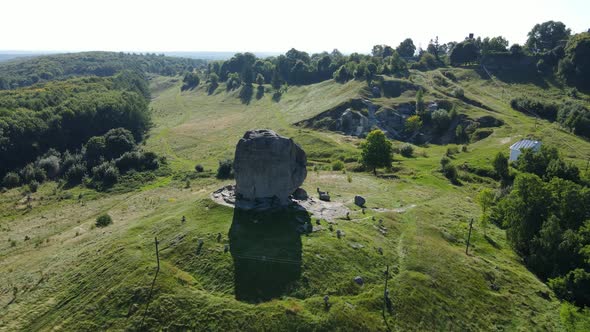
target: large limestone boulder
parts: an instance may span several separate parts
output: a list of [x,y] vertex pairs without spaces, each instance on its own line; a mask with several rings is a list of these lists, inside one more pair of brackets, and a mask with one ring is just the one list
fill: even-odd
[[285,206],[291,203],[289,196],[302,184],[306,177],[306,153],[291,139],[280,136],[275,131],[264,129],[247,131],[236,147],[234,162],[234,170],[236,182],[236,207],[246,209],[263,209],[278,206]]

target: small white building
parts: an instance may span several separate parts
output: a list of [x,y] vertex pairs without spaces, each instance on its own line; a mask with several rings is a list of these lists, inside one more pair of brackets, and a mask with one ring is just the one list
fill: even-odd
[[522,152],[523,149],[531,149],[536,152],[540,150],[542,143],[539,141],[529,140],[525,139],[517,142],[510,146],[510,153],[509,162],[513,162],[516,161]]

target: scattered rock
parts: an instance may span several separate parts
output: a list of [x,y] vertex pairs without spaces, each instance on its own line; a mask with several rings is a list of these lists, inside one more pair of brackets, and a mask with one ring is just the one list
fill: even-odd
[[340,230],[337,230],[336,232],[337,238],[338,238],[340,239],[344,234],[345,233]]
[[354,281],[354,282],[360,286],[363,286],[364,285],[364,281],[362,277],[358,276],[357,276],[353,279]]
[[318,187],[317,189],[317,193],[318,191],[319,198],[321,201],[330,202],[330,196],[328,192],[321,191]]
[[356,195],[354,198],[354,204],[360,207],[364,207],[366,202],[365,198],[361,197],[363,196]]
[[297,188],[293,193],[293,198],[297,200],[307,200],[309,196],[308,195],[306,191],[302,188]]
[[313,226],[312,231],[313,232],[323,231],[325,228],[322,226]]
[[236,208],[263,210],[278,206],[288,206],[291,202],[289,197],[302,184],[306,177],[306,153],[291,139],[283,137],[271,130],[260,129],[247,131],[236,147],[234,162],[234,168],[236,183],[235,193],[236,197]]
[[537,295],[542,298],[546,300],[550,300],[550,293],[548,291],[544,290],[540,290],[536,292]]
[[499,291],[500,289],[500,288],[497,284],[493,283],[491,284],[490,285],[490,289],[494,291]]
[[355,242],[348,244],[354,249],[359,249],[364,248],[364,244],[363,246],[362,244]]

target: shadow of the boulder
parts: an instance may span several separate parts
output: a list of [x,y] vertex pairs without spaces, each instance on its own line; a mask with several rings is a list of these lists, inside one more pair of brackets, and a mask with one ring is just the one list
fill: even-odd
[[311,228],[310,218],[308,212],[291,209],[279,211],[255,212],[235,209],[232,224],[229,232],[230,250],[234,263],[235,296],[237,300],[253,303],[261,302],[276,298],[289,292],[290,288],[299,278],[301,274],[302,246],[300,236]]

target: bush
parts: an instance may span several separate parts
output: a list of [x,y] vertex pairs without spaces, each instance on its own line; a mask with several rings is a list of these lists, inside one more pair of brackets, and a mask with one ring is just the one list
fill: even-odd
[[204,168],[201,164],[197,164],[195,167],[195,171],[199,173],[200,173],[204,172]]
[[458,183],[458,174],[457,170],[455,166],[449,163],[447,163],[447,164],[443,166],[442,171],[446,178],[448,179],[454,184]]
[[540,117],[553,121],[557,118],[558,111],[558,107],[556,104],[528,98],[519,97],[511,100],[510,104],[512,108],[518,111],[532,115],[536,114]]
[[113,163],[109,162],[105,162],[97,166],[92,169],[93,179],[94,181],[101,182],[105,185],[111,185],[117,182],[119,177],[119,171]]
[[219,166],[218,168],[216,177],[219,179],[228,179],[233,177],[233,160],[227,159],[228,160],[219,161]]
[[30,182],[28,186],[30,192],[34,193],[37,192],[39,185],[40,184],[36,181],[34,180]]
[[408,158],[413,156],[414,149],[413,148],[410,144],[406,144],[401,147],[400,152],[401,155]]
[[106,214],[101,214],[103,215],[98,216],[95,223],[96,227],[105,227],[111,224],[112,224],[112,219],[110,215]]
[[2,184],[6,187],[9,188],[17,187],[20,183],[20,178],[18,174],[14,172],[9,172],[4,176]]
[[443,156],[440,161],[441,166],[444,168],[446,165],[450,164],[450,159],[448,158],[449,157]]
[[131,151],[125,153],[115,161],[115,163],[120,172],[124,173],[130,170],[140,171],[157,169],[159,165],[158,159],[156,154],[152,152]]
[[333,171],[340,171],[344,169],[345,165],[342,161],[338,160],[337,160],[333,162],[331,166]]
[[464,90],[462,88],[458,87],[457,86],[454,90],[453,88],[452,95],[455,97],[460,99],[464,98]]

